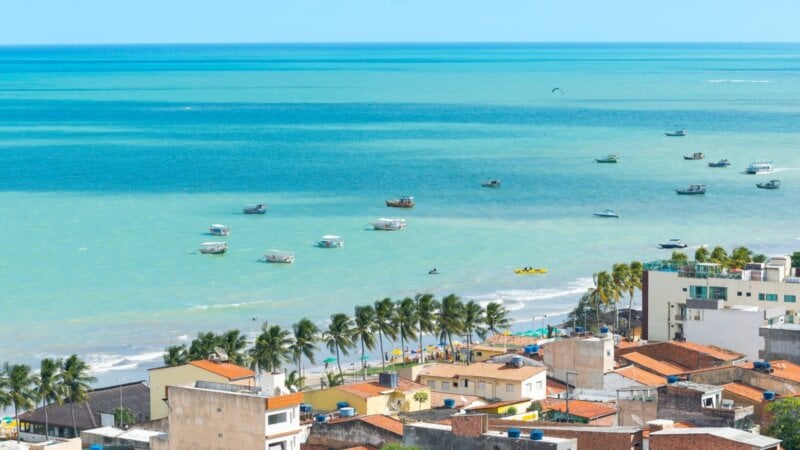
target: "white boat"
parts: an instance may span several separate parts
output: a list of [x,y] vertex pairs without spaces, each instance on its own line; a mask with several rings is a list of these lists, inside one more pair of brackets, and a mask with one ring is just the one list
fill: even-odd
[[225,242],[203,242],[199,250],[201,254],[222,254],[226,252],[228,244]]
[[380,218],[372,224],[375,230],[395,231],[399,230],[403,230],[406,226],[406,220],[398,218]]
[[209,231],[211,235],[220,236],[228,236],[230,233],[230,227],[220,224],[212,224],[210,228],[209,227]]
[[599,212],[594,213],[595,216],[607,218],[619,218],[619,215],[615,211],[610,209],[606,209],[605,211]]
[[676,249],[687,248],[688,246],[680,239],[670,239],[668,242],[659,244],[660,249]]
[[279,263],[293,263],[295,259],[294,253],[292,252],[277,250],[269,250],[264,256],[266,262]]
[[745,173],[748,174],[754,174],[769,173],[774,171],[774,167],[771,162],[766,161],[762,160],[758,160],[753,162],[746,168]]
[[317,246],[324,248],[338,248],[344,246],[344,241],[341,236],[331,235],[325,235],[317,242]]

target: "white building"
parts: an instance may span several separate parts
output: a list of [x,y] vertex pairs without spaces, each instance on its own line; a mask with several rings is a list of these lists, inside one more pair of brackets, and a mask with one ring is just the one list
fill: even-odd
[[[764,310],[778,307],[785,309],[784,323],[800,323],[800,307],[797,302],[800,292],[800,277],[792,276],[795,271],[791,266],[791,259],[787,256],[772,257],[765,263],[750,263],[742,270],[728,270],[715,263],[694,263],[678,264],[668,261],[658,261],[645,264],[642,283],[643,319],[643,338],[652,341],[663,341],[685,337],[685,326],[687,315],[687,304],[689,300],[716,302],[721,301],[724,306],[752,306]],[[722,325],[719,329],[731,328]]]
[[503,401],[523,399],[541,400],[546,398],[546,368],[529,366],[515,367],[511,365],[486,363],[474,363],[469,365],[437,364],[423,367],[418,376],[418,382],[429,387],[432,391],[499,399]]
[[[748,360],[753,361],[759,358],[759,351],[764,349],[764,338],[758,335],[760,327],[771,324],[784,324],[786,311],[783,307],[767,308],[756,306],[733,305],[729,307],[724,306],[725,301],[689,300],[686,304],[686,315],[683,326],[684,337],[689,341],[701,344],[718,346],[736,351],[747,356]],[[736,332],[720,332],[720,330],[736,330]]]
[[604,375],[614,370],[614,342],[613,335],[607,331],[596,336],[559,339],[544,346],[543,353],[543,361],[547,368],[550,376],[555,379],[582,389],[603,390],[605,385]]

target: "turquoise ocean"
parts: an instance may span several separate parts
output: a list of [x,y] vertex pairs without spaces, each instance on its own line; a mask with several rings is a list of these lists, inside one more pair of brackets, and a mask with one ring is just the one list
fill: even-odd
[[[691,245],[747,246],[763,254],[800,250],[800,44],[595,44],[377,45],[289,45],[0,47],[0,229],[5,230],[0,259],[0,360],[34,364],[43,356],[79,353],[91,361],[101,382],[146,378],[146,368],[158,365],[163,347],[187,341],[199,331],[235,328],[254,334],[263,320],[288,326],[304,315],[324,325],[326,317],[384,297],[400,298],[423,292],[505,303],[521,330],[533,327],[541,317],[567,312],[591,282],[591,274],[621,261],[657,259],[669,255],[656,244],[677,236]],[[221,257],[196,252],[212,222],[230,225],[229,252]],[[402,232],[371,232],[368,224],[380,217],[405,217],[409,226]],[[258,262],[268,248],[295,251],[297,260],[292,266]],[[773,175],[749,176],[741,172],[755,159],[772,160],[778,170]],[[312,245],[323,234],[340,234],[346,241],[343,249],[320,249]],[[388,209],[383,200],[413,194],[418,206],[411,210]],[[680,197],[673,190],[696,182],[709,185],[706,196]],[[270,204],[265,216],[241,215],[243,205],[262,202]],[[547,267],[547,276],[521,276],[512,272],[520,266]],[[778,177],[784,184],[777,192],[757,189],[754,183]],[[620,164],[597,164],[593,160],[613,152],[620,156]],[[621,214],[618,220],[592,216],[608,207]],[[730,158],[730,168],[710,169],[707,162]],[[481,188],[481,180],[501,179],[501,189]],[[682,155],[703,151],[705,161],[684,161]],[[663,132],[686,128],[687,137],[669,138]]]

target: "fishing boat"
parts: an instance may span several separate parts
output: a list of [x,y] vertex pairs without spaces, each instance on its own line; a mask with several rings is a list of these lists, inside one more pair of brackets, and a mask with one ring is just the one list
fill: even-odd
[[248,205],[243,209],[243,213],[246,214],[265,214],[267,210],[267,205],[265,204],[256,204],[254,205]]
[[686,248],[689,246],[682,241],[683,240],[677,239],[670,239],[668,242],[664,243],[660,243],[659,246],[662,249],[677,249]]
[[519,274],[546,274],[548,269],[544,268],[539,268],[525,267],[527,268],[516,269],[515,268],[514,273]]
[[707,166],[715,168],[720,168],[729,167],[731,164],[729,160],[727,159],[723,159],[716,162],[709,162]]
[[339,248],[344,246],[344,241],[341,236],[331,235],[323,235],[317,243],[317,246],[324,248]]
[[686,135],[685,130],[681,130],[676,130],[673,132],[666,132],[665,135],[671,137],[682,137]]
[[610,209],[607,209],[601,212],[595,212],[594,215],[599,217],[608,218],[619,218],[619,216],[615,211]]
[[680,195],[702,195],[706,193],[706,185],[691,185],[687,187],[682,189],[675,189],[676,193]]
[[600,158],[596,159],[597,164],[598,163],[617,163],[618,161],[618,156],[615,154],[610,154],[604,158]]
[[774,171],[774,167],[773,167],[772,163],[764,160],[758,160],[753,162],[746,168],[745,173],[748,174],[754,174],[769,173]]
[[269,250],[264,256],[265,262],[274,263],[292,263],[296,260],[293,252],[284,251],[278,250]]
[[701,160],[705,158],[705,157],[704,153],[700,152],[696,152],[691,155],[685,155],[683,156],[685,160]]
[[483,187],[494,188],[498,188],[502,185],[501,184],[500,180],[487,180],[489,181],[482,182],[481,185]]
[[199,250],[201,254],[222,254],[226,252],[227,248],[227,242],[203,242]]
[[375,230],[394,231],[402,230],[406,227],[406,223],[405,219],[393,218],[379,218],[376,222],[372,223]]
[[758,183],[755,185],[759,188],[764,189],[771,189],[769,190],[779,189],[781,184],[780,180],[774,179],[768,182],[764,183]]
[[392,200],[386,200],[385,202],[387,207],[406,208],[412,208],[415,206],[414,197],[408,196],[403,196],[398,199]]
[[209,233],[212,235],[219,236],[228,236],[230,233],[230,227],[220,224],[212,224],[209,229]]

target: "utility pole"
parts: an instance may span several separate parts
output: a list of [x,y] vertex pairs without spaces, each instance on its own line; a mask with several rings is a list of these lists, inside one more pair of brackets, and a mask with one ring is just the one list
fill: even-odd
[[566,382],[567,386],[566,401],[566,411],[567,419],[565,419],[569,422],[572,422],[570,414],[569,404],[570,398],[570,393],[569,376],[572,375],[578,375],[578,373],[574,371],[566,371]]

